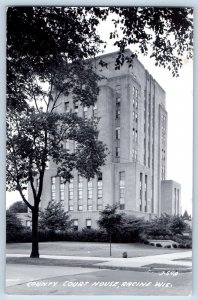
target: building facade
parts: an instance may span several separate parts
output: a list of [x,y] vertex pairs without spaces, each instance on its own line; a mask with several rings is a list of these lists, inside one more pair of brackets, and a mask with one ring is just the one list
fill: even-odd
[[[94,61],[97,71],[106,77],[99,82],[99,93],[97,103],[92,107],[84,108],[77,102],[73,103],[71,96],[61,98],[57,108],[58,112],[67,112],[72,111],[85,118],[100,117],[98,126],[100,139],[107,145],[109,152],[105,165],[101,169],[101,175],[89,181],[79,175],[77,171],[73,172],[73,179],[65,185],[61,178],[56,177],[56,165],[51,162],[45,176],[41,208],[46,207],[49,200],[63,201],[65,210],[68,211],[76,227],[96,227],[100,212],[108,204],[118,204],[120,210],[132,215],[144,217],[148,219],[155,215],[160,216],[165,207],[162,203],[162,187],[166,187],[160,183],[166,181],[167,159],[167,118],[165,92],[139,61],[136,57],[131,68],[126,62],[119,70],[115,70],[115,60],[118,53],[111,53],[99,57]],[[64,146],[70,151],[75,151],[75,143],[71,141],[66,141]],[[100,67],[99,63],[101,59],[106,63],[108,67]],[[29,200],[32,196],[29,191]],[[132,54],[128,49],[128,55]]]

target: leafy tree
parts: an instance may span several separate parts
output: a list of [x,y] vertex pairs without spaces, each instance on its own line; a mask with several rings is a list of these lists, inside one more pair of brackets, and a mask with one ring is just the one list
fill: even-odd
[[40,212],[39,217],[39,226],[41,229],[43,228],[54,231],[59,230],[65,230],[71,227],[72,221],[69,220],[69,216],[67,212],[65,212],[63,206],[61,202],[49,201],[49,202],[46,208]]
[[[98,172],[100,167],[105,162],[105,147],[102,142],[97,140],[98,132],[92,121],[87,121],[79,117],[75,114],[69,113],[65,113],[61,114],[53,112],[37,112],[35,108],[29,108],[19,114],[17,113],[9,114],[7,121],[7,182],[9,190],[18,190],[23,200],[32,212],[32,248],[31,257],[39,257],[38,246],[38,220],[39,204],[41,200],[43,185],[43,181],[47,164],[50,159],[57,164],[57,175],[68,181],[73,177],[71,173],[74,168],[83,176],[87,178],[93,177]],[[74,153],[70,152],[62,146],[65,139],[78,142],[77,150]],[[27,188],[28,182],[33,193],[34,203],[30,203],[26,198],[23,191]],[[38,187],[36,187],[35,181],[36,177],[38,180]]]
[[100,213],[100,217],[97,223],[101,229],[104,229],[107,233],[109,237],[110,249],[110,257],[112,253],[111,250],[111,244],[112,236],[113,234],[117,234],[120,231],[122,223],[123,223],[123,214],[117,212],[118,206],[116,205],[111,205],[113,206],[107,205],[104,210],[103,209]]
[[167,214],[163,214],[161,217],[157,217],[149,221],[148,220],[145,227],[145,231],[148,235],[155,236],[166,235],[170,235],[174,236],[176,234],[182,234],[186,228],[186,225],[182,217],[180,216],[172,216]]
[[17,213],[27,213],[28,209],[27,211],[27,205],[22,201],[18,201],[14,203],[9,207],[8,211],[10,212]]
[[126,239],[129,241],[135,241],[139,240],[140,236],[140,235],[144,230],[146,221],[144,219],[140,218],[139,218],[125,214],[124,215],[123,222],[121,228],[121,235]]
[[23,230],[24,228],[22,224],[20,219],[17,217],[16,213],[8,210],[6,212],[6,232],[7,240],[13,240],[14,236]]
[[183,219],[189,221],[191,221],[192,220],[191,215],[188,214],[187,210],[185,210],[184,214],[182,216]]
[[169,230],[171,231],[172,235],[180,234],[184,234],[183,233],[187,227],[187,225],[184,220],[181,216],[172,216],[171,218],[171,222],[169,224]]

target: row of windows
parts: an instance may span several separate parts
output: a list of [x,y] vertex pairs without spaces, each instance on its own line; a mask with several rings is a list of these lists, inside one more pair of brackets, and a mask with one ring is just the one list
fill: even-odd
[[[70,107],[70,102],[68,101],[64,103],[65,105],[65,112],[68,113],[73,110]],[[93,118],[97,117],[97,104],[95,104],[92,109],[92,117],[95,117]],[[88,117],[88,107],[84,106],[86,107],[83,107],[83,116],[86,120]],[[79,103],[77,100],[74,104],[74,112],[78,114],[79,110]]]
[[[73,226],[74,230],[78,230],[79,224],[78,219],[74,219],[73,222]],[[92,227],[92,220],[90,219],[86,219],[86,223],[84,224],[86,224],[86,228],[89,229]]]
[[[103,197],[102,199],[103,194],[102,175],[98,175],[97,190],[97,208],[98,210],[102,210],[103,206]],[[68,210],[73,212],[74,208],[74,187],[73,178],[72,178],[69,183],[68,188]],[[83,180],[82,176],[78,175],[78,210],[81,211],[83,210]],[[92,210],[93,191],[92,180],[89,180],[87,186],[88,199],[87,202],[87,210]],[[55,201],[55,177],[51,177],[51,199]],[[64,199],[64,182],[63,178],[60,178],[60,200],[63,201]]]

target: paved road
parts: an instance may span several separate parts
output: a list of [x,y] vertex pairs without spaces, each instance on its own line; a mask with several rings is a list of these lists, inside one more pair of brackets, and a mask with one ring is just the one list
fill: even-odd
[[105,270],[74,267],[48,266],[25,265],[9,264],[7,266],[7,294],[36,295],[164,295],[179,295],[186,296],[191,294],[191,273],[181,273],[172,275],[157,273],[114,270]]

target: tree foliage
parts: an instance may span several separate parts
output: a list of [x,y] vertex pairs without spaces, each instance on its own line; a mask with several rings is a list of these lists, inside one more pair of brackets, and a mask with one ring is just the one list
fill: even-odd
[[16,202],[15,202],[10,206],[8,210],[9,212],[18,213],[27,213],[28,209],[27,210],[27,205],[22,201],[18,201]]
[[153,236],[168,235],[173,236],[177,234],[182,234],[185,230],[187,226],[187,224],[186,224],[181,216],[173,216],[166,214],[165,214],[160,217],[157,217],[146,223],[145,230],[146,234]]
[[103,209],[100,213],[100,217],[98,221],[98,224],[101,229],[105,229],[108,235],[112,235],[113,233],[117,233],[121,227],[121,226],[123,222],[123,214],[118,212],[117,213],[118,206],[116,205],[111,205],[113,206],[107,205],[104,210]]
[[64,208],[62,203],[61,202],[49,201],[49,202],[46,208],[40,212],[39,217],[39,226],[42,230],[44,228],[47,230],[51,230],[53,231],[62,230],[64,231],[71,227],[72,221],[69,220],[69,216],[67,212],[64,211]]

